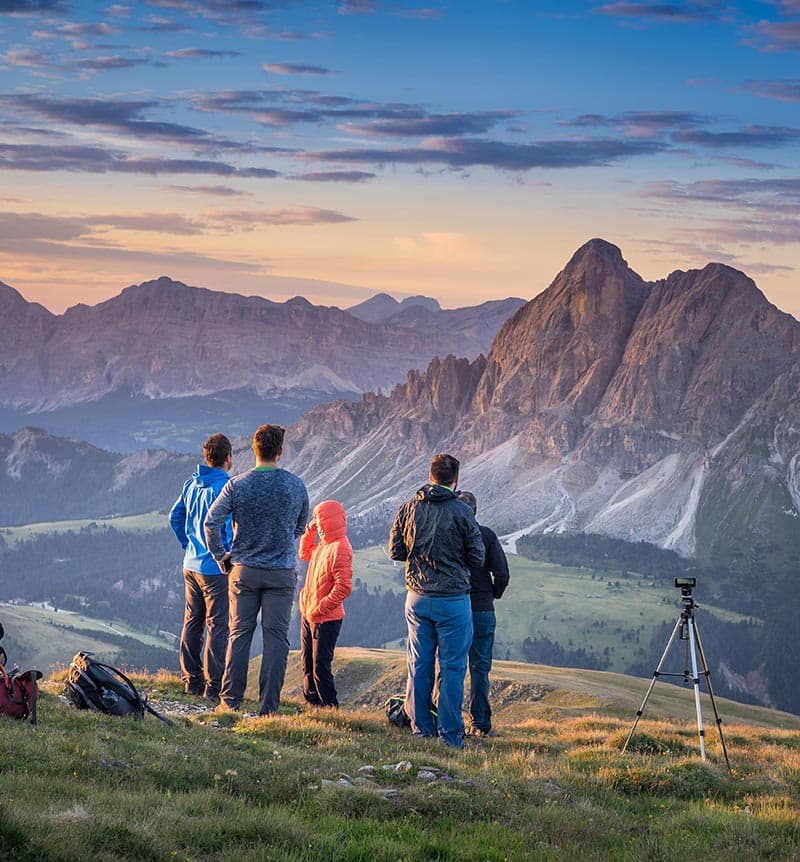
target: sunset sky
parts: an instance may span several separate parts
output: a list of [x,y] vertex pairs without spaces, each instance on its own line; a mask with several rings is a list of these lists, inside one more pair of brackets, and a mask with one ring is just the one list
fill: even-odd
[[545,288],[579,245],[598,235],[620,246],[630,265],[648,280],[718,260],[748,272],[774,304],[800,318],[800,0],[665,2],[571,2],[563,0],[149,0],[145,2],[72,2],[68,0],[0,0],[0,280],[58,313],[78,302],[96,304],[130,285],[165,275],[195,285],[282,300],[301,293],[314,302],[347,307],[378,291],[435,296],[447,308],[515,295],[529,298]]

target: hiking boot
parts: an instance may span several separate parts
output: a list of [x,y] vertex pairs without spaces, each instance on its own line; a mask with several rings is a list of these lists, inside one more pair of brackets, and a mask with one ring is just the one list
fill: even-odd
[[491,729],[486,730],[479,728],[473,726],[467,730],[467,735],[474,737],[481,738],[495,737],[497,735],[495,731]]

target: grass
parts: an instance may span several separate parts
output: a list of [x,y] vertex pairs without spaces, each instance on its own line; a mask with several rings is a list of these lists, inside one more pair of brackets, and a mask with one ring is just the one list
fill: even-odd
[[0,536],[10,545],[15,545],[22,541],[44,535],[81,531],[100,532],[109,527],[122,532],[147,532],[164,529],[166,518],[163,513],[151,512],[152,513],[107,518],[81,519],[36,523],[17,526],[0,527]]
[[[496,712],[498,736],[456,752],[387,725],[380,707],[354,705],[380,696],[380,685],[395,685],[399,656],[372,650],[350,650],[336,658],[344,709],[307,712],[293,692],[298,682],[294,656],[281,717],[264,718],[206,713],[176,718],[174,729],[149,716],[142,722],[80,712],[59,698],[59,678],[48,680],[37,727],[0,718],[0,758],[4,787],[0,802],[0,855],[9,862],[70,862],[80,860],[290,862],[377,862],[563,860],[632,862],[700,859],[791,860],[800,856],[800,720],[749,707],[751,719],[725,724],[732,771],[726,770],[718,742],[709,732],[707,761],[699,760],[694,722],[656,710],[642,719],[630,753],[619,751],[632,722],[618,713],[629,705],[613,674],[595,674],[594,685],[607,690],[606,700],[590,690],[587,673],[501,663],[495,679],[562,693],[555,703],[520,699],[515,708]],[[172,709],[185,701],[178,678],[162,673],[135,680],[155,701]],[[676,703],[692,697],[676,688]],[[434,778],[420,780],[423,766]]]
[[[516,555],[508,555],[511,578],[509,587],[503,598],[495,603],[497,626],[495,654],[516,660],[525,659],[520,647],[526,638],[547,637],[568,649],[586,649],[609,658],[609,669],[622,672],[634,662],[639,644],[636,637],[638,629],[643,647],[663,622],[675,622],[680,612],[679,596],[670,586],[633,576],[624,579],[619,572],[593,573],[590,569],[564,566],[529,559]],[[354,575],[370,588],[400,592],[405,589],[402,564],[394,564],[380,546],[354,551]],[[730,611],[711,607],[701,589],[696,596],[702,605],[702,615],[712,614],[726,621],[737,622],[746,618]]]
[[91,651],[112,664],[116,661],[120,648],[109,635],[123,635],[132,637],[151,646],[171,647],[174,640],[162,638],[136,631],[121,621],[115,620],[112,624],[69,611],[25,605],[25,606],[0,603],[3,624],[7,632],[13,632],[16,639],[24,639],[26,647],[26,665],[42,669],[45,673],[63,666],[79,650]]

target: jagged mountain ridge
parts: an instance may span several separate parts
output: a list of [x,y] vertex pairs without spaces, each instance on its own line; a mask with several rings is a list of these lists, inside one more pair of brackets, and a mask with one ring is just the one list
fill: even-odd
[[284,303],[192,287],[165,277],[126,288],[118,296],[94,306],[78,305],[57,316],[40,306],[26,301],[14,289],[0,283],[0,309],[5,315],[4,335],[0,345],[0,404],[38,411],[95,401],[118,391],[153,399],[202,395],[241,389],[251,390],[261,396],[272,393],[314,392],[340,395],[391,386],[402,378],[408,368],[425,366],[434,355],[454,352],[471,358],[488,349],[492,335],[522,301],[514,299],[433,314],[419,320],[371,324],[335,307],[316,306],[299,296]]
[[719,263],[647,283],[629,268],[617,247],[596,238],[580,248],[549,287],[514,314],[499,331],[486,358],[468,362],[451,357],[433,361],[425,372],[413,373],[387,396],[368,394],[359,402],[316,407],[292,429],[291,462],[303,470],[313,496],[342,498],[357,523],[383,523],[397,504],[423,482],[432,453],[451,450],[463,460],[461,486],[476,490],[483,519],[505,533],[536,531],[585,531],[650,542],[690,555],[707,556],[732,537],[741,546],[798,540],[800,424],[800,323],[771,305],[746,275]]
[[6,526],[49,521],[106,517],[164,510],[172,504],[185,480],[192,472],[198,459],[194,456],[182,456],[162,450],[151,450],[125,455],[105,451],[82,441],[51,436],[39,428],[26,427],[11,435],[0,434],[0,523]]

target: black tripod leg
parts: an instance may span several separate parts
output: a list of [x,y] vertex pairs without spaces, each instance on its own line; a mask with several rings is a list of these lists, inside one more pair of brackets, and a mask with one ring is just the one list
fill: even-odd
[[657,680],[670,649],[682,625],[682,618],[680,615],[669,638],[660,660],[653,674],[652,679],[639,709],[636,714],[634,723],[622,748],[622,753],[626,752],[651,693]]
[[695,632],[698,652],[706,682],[707,689],[714,714],[718,730],[726,765],[729,771],[732,772],[730,764],[725,740],[722,729],[722,720],[718,712],[711,682],[710,674],[703,649],[699,631],[695,625]]

